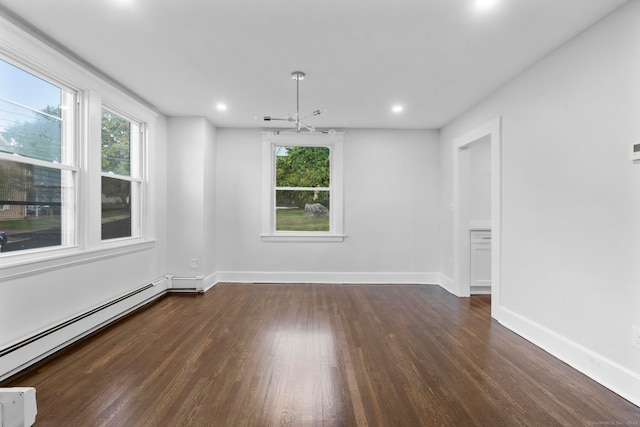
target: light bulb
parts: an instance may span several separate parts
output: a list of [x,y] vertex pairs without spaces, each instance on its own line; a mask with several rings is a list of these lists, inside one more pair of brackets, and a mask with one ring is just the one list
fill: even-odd
[[491,9],[497,5],[497,0],[476,0],[475,5],[476,10],[481,11],[486,11]]

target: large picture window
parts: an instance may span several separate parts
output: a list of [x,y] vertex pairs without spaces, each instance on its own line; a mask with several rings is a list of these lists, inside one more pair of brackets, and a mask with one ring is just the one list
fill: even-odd
[[2,252],[9,252],[57,246],[75,245],[75,185],[77,170],[74,153],[74,143],[75,93],[36,76],[24,69],[0,59],[0,242]]
[[103,240],[140,236],[140,225],[141,187],[142,183],[140,158],[142,126],[139,124],[103,108],[101,127],[101,150],[102,172],[101,185],[102,189],[101,200],[101,235]]
[[263,240],[342,240],[342,134],[332,136],[321,134],[290,134],[276,135],[265,132],[263,140],[265,145],[264,152],[265,182]]

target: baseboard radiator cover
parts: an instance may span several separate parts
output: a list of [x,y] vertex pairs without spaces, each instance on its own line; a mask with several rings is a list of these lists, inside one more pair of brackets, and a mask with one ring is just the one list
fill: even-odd
[[69,319],[49,327],[8,346],[0,349],[0,381],[14,375],[20,371],[120,318],[167,293],[168,280],[165,276]]
[[203,293],[205,289],[204,288],[204,276],[180,276],[168,275],[169,282],[168,293]]

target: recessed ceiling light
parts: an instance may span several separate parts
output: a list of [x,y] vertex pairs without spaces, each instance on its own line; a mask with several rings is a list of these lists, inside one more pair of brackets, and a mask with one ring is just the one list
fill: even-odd
[[475,0],[475,6],[476,10],[481,11],[485,11],[489,10],[493,8],[497,5],[498,1],[499,0]]
[[227,105],[223,103],[217,103],[216,106],[217,110],[222,111],[226,111],[227,109]]
[[113,0],[114,3],[125,6],[129,6],[133,5],[134,1],[132,0]]
[[399,113],[403,111],[403,106],[401,105],[394,105],[392,108],[392,112],[397,113]]

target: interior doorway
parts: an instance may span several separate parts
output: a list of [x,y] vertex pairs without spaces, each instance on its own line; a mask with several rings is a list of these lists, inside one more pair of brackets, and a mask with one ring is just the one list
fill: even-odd
[[[497,118],[455,139],[453,146],[453,170],[454,174],[453,191],[453,259],[454,287],[459,297],[466,297],[471,295],[471,253],[472,247],[471,230],[490,230],[490,262],[492,313],[494,317],[500,300],[501,243],[501,119]],[[483,143],[490,145],[490,219],[474,218],[477,208],[474,204],[474,198],[477,194],[478,189],[472,186],[472,153],[471,149],[474,145],[479,146]]]

